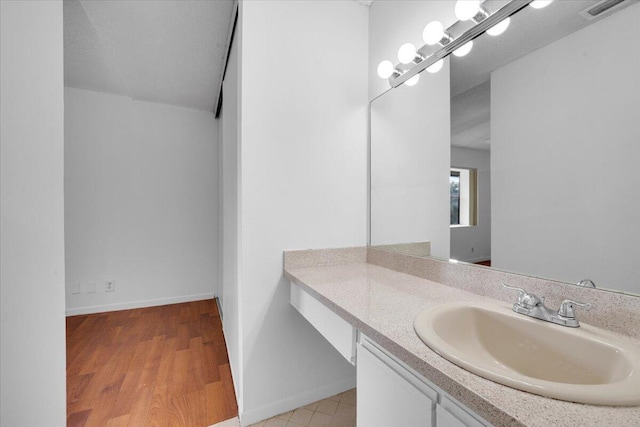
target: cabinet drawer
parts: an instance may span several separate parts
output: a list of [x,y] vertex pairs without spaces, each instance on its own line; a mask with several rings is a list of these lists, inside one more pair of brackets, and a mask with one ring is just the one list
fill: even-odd
[[355,353],[356,331],[354,327],[308,293],[298,285],[291,283],[290,290],[290,303],[307,319],[340,354],[351,364],[355,366]]

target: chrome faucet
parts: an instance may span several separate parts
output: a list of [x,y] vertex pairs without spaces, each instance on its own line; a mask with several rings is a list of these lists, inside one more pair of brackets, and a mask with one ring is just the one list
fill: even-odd
[[544,297],[539,298],[535,294],[529,293],[522,288],[514,287],[502,283],[502,286],[506,288],[519,291],[516,303],[513,306],[513,311],[517,313],[529,316],[534,318],[569,327],[580,327],[579,322],[575,315],[575,306],[588,310],[592,307],[590,303],[581,303],[569,300],[564,300],[561,304],[557,312],[548,308],[544,304]]

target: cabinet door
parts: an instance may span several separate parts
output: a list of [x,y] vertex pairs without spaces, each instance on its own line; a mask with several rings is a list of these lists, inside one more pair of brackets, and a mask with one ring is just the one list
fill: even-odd
[[357,427],[425,427],[434,426],[435,416],[435,403],[437,399],[437,393],[365,340],[357,346]]
[[469,411],[464,409],[461,405],[446,397],[441,395],[440,402],[437,406],[436,411],[437,427],[483,427],[489,425],[488,423],[482,421],[476,416]]
[[445,409],[439,405],[437,405],[436,410],[436,423],[437,427],[466,427],[464,423],[449,412]]

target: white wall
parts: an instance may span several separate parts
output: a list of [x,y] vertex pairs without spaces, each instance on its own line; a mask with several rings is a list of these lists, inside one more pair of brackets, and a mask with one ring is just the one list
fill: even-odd
[[244,425],[355,386],[355,371],[289,303],[289,283],[283,276],[283,250],[290,249],[360,246],[366,244],[367,86],[367,8],[356,2],[306,1],[302,2],[280,1],[258,2],[249,1],[240,3],[241,35],[241,231],[240,290],[242,323],[243,403],[241,418]]
[[63,157],[63,20],[62,1],[1,1],[0,6],[0,229],[0,365],[0,426],[62,426],[66,423],[64,283],[65,279],[64,250]]
[[454,11],[455,2],[451,0],[432,0],[426,1],[404,0],[375,0],[370,7],[369,56],[368,74],[369,78],[369,99],[373,99],[378,95],[389,89],[388,80],[377,77],[377,65],[384,60],[389,60],[395,64],[399,64],[397,57],[398,50],[401,45],[408,42],[413,43],[418,49],[425,44],[422,38],[423,29],[431,20],[438,20],[443,23],[446,28],[456,22]]
[[[127,97],[65,87],[65,215],[67,290],[67,313],[72,314],[102,311],[210,298],[214,295],[218,278],[217,207],[217,124],[212,113],[153,103],[134,101]],[[116,280],[115,292],[104,292],[104,280]],[[81,282],[82,294],[70,294],[70,283]],[[85,293],[88,281],[95,281],[96,293]]]
[[638,161],[640,157],[640,38],[638,34],[640,4],[637,4],[560,40],[494,72],[492,78],[491,108],[492,218],[492,264],[499,268],[573,282],[586,277],[593,279],[599,287],[632,290],[640,273],[637,257],[640,229],[637,225],[640,202]]
[[431,242],[431,256],[449,260],[450,247],[449,212],[450,119],[449,62],[447,58],[442,69],[436,74],[421,72],[419,81],[413,88],[403,85],[380,96],[371,103],[371,246],[418,242]]
[[220,119],[221,138],[219,158],[221,175],[220,192],[221,199],[220,210],[222,223],[220,229],[222,279],[220,285],[220,300],[222,304],[223,326],[238,406],[241,410],[243,406],[242,381],[241,328],[239,274],[239,175],[240,171],[239,158],[240,152],[239,123],[239,100],[240,96],[239,77],[239,56],[241,29],[240,21],[231,48],[226,72],[223,84],[223,102]]
[[475,262],[491,259],[491,184],[490,155],[489,151],[474,150],[451,147],[451,166],[477,170],[478,222],[476,226],[469,226],[451,227],[450,231],[451,239],[451,258],[468,262]]

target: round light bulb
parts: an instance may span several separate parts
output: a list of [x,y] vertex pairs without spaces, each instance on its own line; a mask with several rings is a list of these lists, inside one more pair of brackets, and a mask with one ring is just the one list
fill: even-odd
[[460,47],[454,51],[453,50],[453,54],[457,57],[463,57],[467,55],[472,49],[473,45],[473,40],[471,40]]
[[455,14],[457,18],[461,21],[466,21],[474,17],[479,12],[481,0],[457,0],[455,7]]
[[393,76],[394,68],[394,67],[391,61],[385,60],[381,62],[380,63],[377,68],[377,73],[380,78],[385,79],[389,78],[392,74]]
[[398,58],[401,63],[405,64],[409,64],[415,59],[416,55],[416,49],[414,45],[410,43],[405,43],[399,48],[398,53]]
[[535,0],[530,3],[530,6],[536,9],[541,9],[549,5],[554,0]]
[[418,83],[420,75],[418,74],[416,74],[416,75],[406,81],[405,82],[406,85],[412,87],[410,86],[414,86]]
[[510,23],[510,18],[508,17],[492,27],[486,31],[486,33],[492,36],[497,36],[503,33],[508,27]]
[[423,38],[426,44],[431,46],[436,44],[443,38],[444,34],[444,28],[443,24],[437,21],[433,21],[425,26],[423,33]]
[[444,62],[443,58],[439,60],[432,65],[425,69],[430,73],[436,73],[442,69]]

